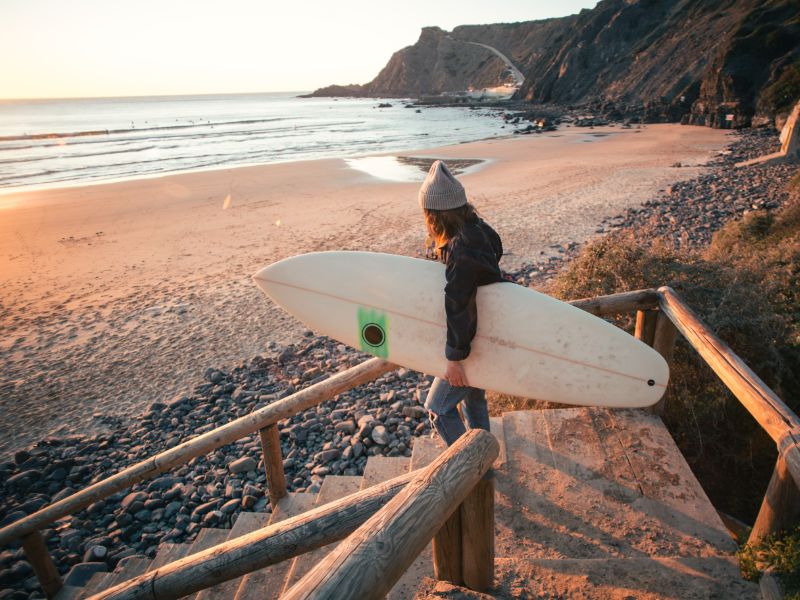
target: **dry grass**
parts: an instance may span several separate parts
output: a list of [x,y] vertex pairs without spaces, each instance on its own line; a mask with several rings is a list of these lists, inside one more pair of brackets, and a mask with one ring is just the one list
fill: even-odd
[[[792,409],[800,408],[800,291],[796,282],[800,279],[800,192],[793,202],[777,213],[756,212],[720,231],[704,254],[679,253],[642,231],[609,235],[588,246],[545,291],[564,300],[668,284],[677,290],[698,313]],[[716,507],[751,523],[757,511],[776,458],[774,443],[687,344],[680,339],[676,348],[664,421]],[[528,401],[500,396],[496,406],[509,406],[504,410],[529,408]],[[618,318],[618,325],[632,330],[632,317]]]

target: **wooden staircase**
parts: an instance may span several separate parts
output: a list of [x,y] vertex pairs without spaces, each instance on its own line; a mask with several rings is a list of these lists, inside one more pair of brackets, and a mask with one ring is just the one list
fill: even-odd
[[[734,554],[736,546],[659,417],[643,411],[579,408],[554,410],[510,412],[492,420],[492,429],[502,448],[495,464],[495,534],[496,556],[495,597],[634,598],[759,598],[758,586],[741,579]],[[124,558],[114,573],[95,573],[83,588],[67,584],[56,597],[63,600],[85,598],[144,572],[276,522],[430,463],[445,448],[438,438],[416,438],[411,458],[369,457],[363,477],[327,476],[318,494],[298,493],[284,496],[272,514],[241,513],[231,530],[203,529],[192,544],[162,544],[153,561],[138,557]],[[292,586],[335,545],[331,545],[199,592],[196,600],[275,598]],[[433,574],[430,544],[388,594],[392,600],[449,596],[429,594]]]

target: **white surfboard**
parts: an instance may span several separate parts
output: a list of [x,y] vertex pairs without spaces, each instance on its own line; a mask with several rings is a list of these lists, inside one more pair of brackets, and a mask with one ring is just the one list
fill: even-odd
[[[656,351],[622,330],[582,310],[525,287],[507,281],[477,288],[478,326],[469,357],[462,362],[470,386],[513,395],[568,404],[615,407],[640,407],[652,405],[662,397],[668,381],[668,365]],[[256,283],[269,297],[311,329],[396,364],[439,377],[445,373],[446,320],[444,306],[445,270],[441,263],[395,255],[364,252],[318,252],[291,257],[261,269],[253,276]]]

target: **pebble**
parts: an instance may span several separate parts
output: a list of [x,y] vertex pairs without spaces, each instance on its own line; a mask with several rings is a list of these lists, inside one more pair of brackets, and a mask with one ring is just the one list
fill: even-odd
[[255,470],[257,466],[257,462],[252,457],[246,456],[232,462],[228,467],[229,471],[235,474],[242,473]]

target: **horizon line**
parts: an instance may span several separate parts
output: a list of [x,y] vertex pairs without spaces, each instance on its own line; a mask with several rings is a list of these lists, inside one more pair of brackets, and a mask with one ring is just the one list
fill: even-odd
[[272,91],[228,92],[183,93],[151,94],[115,95],[85,96],[62,96],[40,97],[16,97],[0,98],[0,102],[15,101],[56,100],[91,100],[108,99],[131,98],[188,97],[205,96],[259,95],[266,94],[287,94],[291,93],[302,94],[312,93],[315,90],[274,90]]

